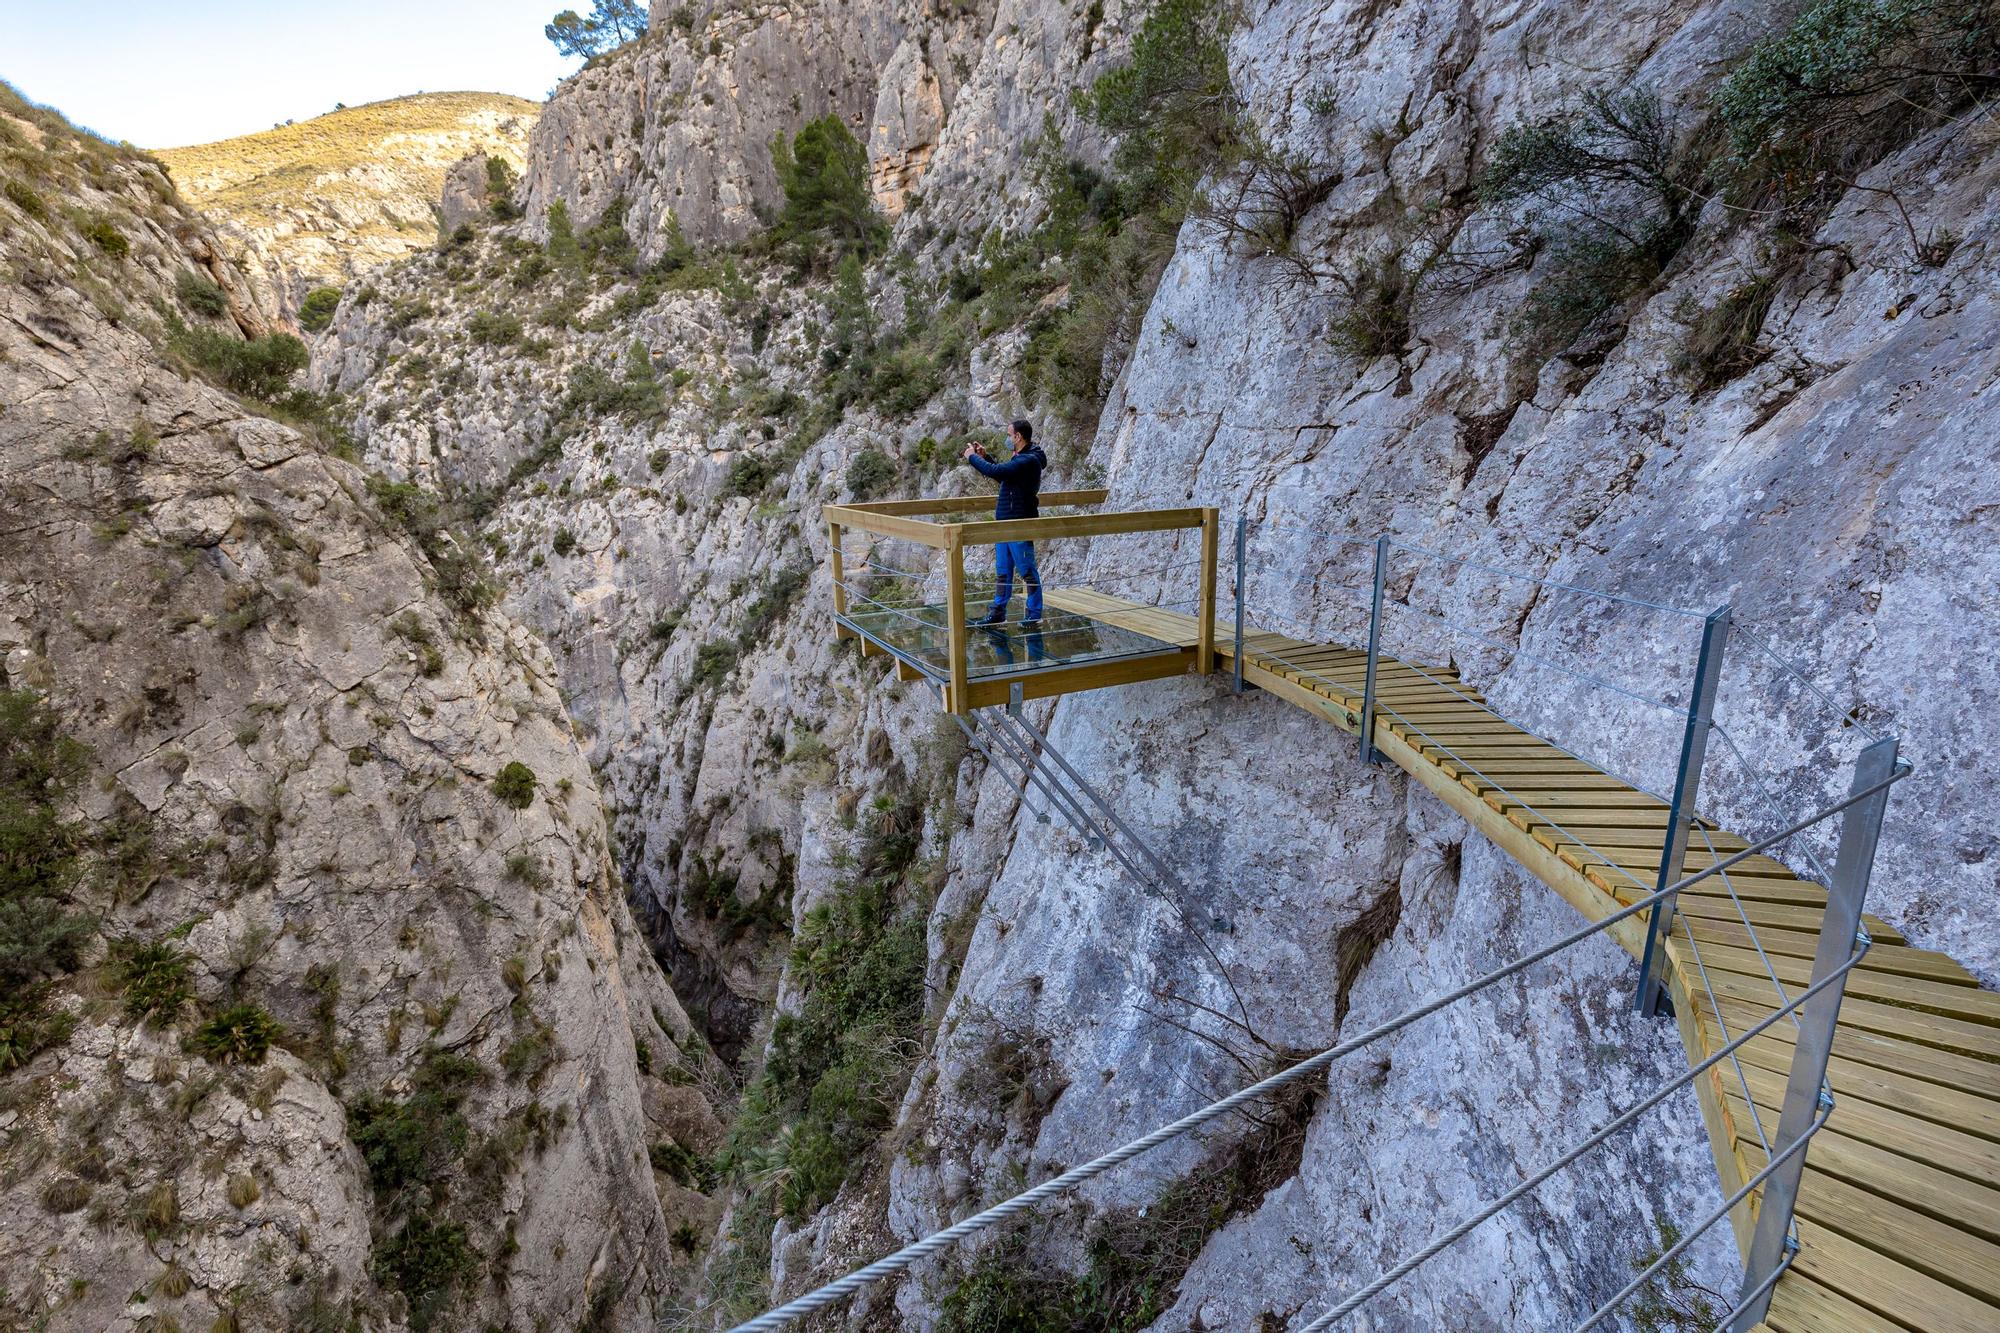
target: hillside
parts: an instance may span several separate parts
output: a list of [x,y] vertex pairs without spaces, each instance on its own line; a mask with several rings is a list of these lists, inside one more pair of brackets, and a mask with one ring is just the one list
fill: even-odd
[[315,286],[336,285],[367,269],[429,245],[437,238],[436,206],[447,169],[467,154],[488,153],[518,171],[541,106],[516,97],[480,92],[425,93],[335,111],[312,119],[218,142],[157,151],[184,198],[243,241],[250,259],[289,311]]

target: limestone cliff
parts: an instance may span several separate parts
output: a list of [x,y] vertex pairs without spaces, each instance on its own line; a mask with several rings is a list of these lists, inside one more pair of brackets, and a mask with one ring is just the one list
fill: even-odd
[[334,111],[308,120],[209,144],[161,149],[158,154],[185,200],[221,225],[239,262],[291,316],[309,291],[324,286],[341,287],[368,269],[432,245],[438,236],[440,192],[448,169],[472,153],[519,171],[540,106],[520,98],[485,93],[426,93]]
[[[671,1296],[673,1228],[707,1224],[701,1199],[653,1169],[663,1145],[711,1146],[705,1053],[631,919],[606,839],[603,810],[543,644],[491,605],[483,568],[422,501],[347,462],[337,430],[286,425],[191,373],[236,377],[287,363],[283,340],[243,341],[274,320],[153,160],[97,141],[8,96],[0,120],[0,699],[7,701],[6,830],[54,829],[10,848],[4,871],[9,989],[0,1054],[0,1323],[56,1328],[593,1326],[645,1328]],[[37,935],[26,924],[53,893],[62,916]]]
[[[813,573],[825,555],[816,506],[848,495],[963,489],[955,446],[1007,413],[1038,408],[1061,480],[1104,479],[1122,504],[1209,502],[1252,519],[1247,595],[1265,622],[1351,637],[1377,532],[1451,557],[1399,556],[1392,647],[1452,659],[1510,712],[1653,786],[1670,767],[1693,649],[1685,618],[1602,608],[1454,561],[1567,580],[1696,610],[1732,601],[1742,622],[1704,805],[1750,831],[1826,799],[1861,727],[1899,731],[1926,778],[1897,802],[1871,904],[1914,938],[2000,978],[2000,940],[1976,910],[1993,886],[1983,700],[1991,698],[1994,355],[1991,123],[1944,89],[1857,111],[1838,160],[1811,183],[1741,180],[1758,148],[1731,144],[1721,82],[1795,17],[1715,3],[1647,13],[1563,1],[1497,6],[1278,0],[1241,12],[1201,3],[792,4],[658,7],[654,32],[565,84],[539,124],[521,197],[528,217],[389,270],[316,349],[316,384],[351,396],[366,458],[459,506],[507,579],[506,607],[544,634],[612,804],[615,853],[697,1019],[747,1083],[709,1190],[729,1211],[699,1243],[700,1324],[747,1313],[1174,1115],[1270,1066],[1518,954],[1571,918],[1432,801],[1275,702],[1192,681],[1105,691],[1038,710],[1055,739],[1163,849],[1198,900],[1148,899],[1061,827],[1022,819],[1016,792],[935,724],[928,695],[832,644]],[[1174,1329],[1282,1327],[1366,1278],[1681,1067],[1673,1031],[1627,1015],[1631,964],[1607,945],[1562,958],[1339,1070],[1310,1097],[1134,1167],[1059,1216],[867,1298],[852,1318],[959,1328],[1007,1301]],[[1389,1293],[1383,1327],[1562,1325],[1625,1281],[1634,1249],[1715,1200],[1699,1119],[1688,1098]],[[860,280],[762,230],[780,207],[768,139],[832,112],[863,141],[895,238]],[[1169,593],[1107,544],[1069,567]],[[1696,1279],[1727,1288],[1733,1260],[1719,1235],[1697,1252]],[[1599,181],[1590,148],[1623,134],[1631,173]],[[1511,650],[1611,679],[1624,695],[1555,672]]]

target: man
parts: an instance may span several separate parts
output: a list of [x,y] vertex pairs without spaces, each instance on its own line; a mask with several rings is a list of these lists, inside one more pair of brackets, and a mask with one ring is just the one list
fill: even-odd
[[[1039,515],[1038,496],[1041,477],[1047,463],[1046,455],[1033,441],[1033,428],[1027,420],[1012,421],[1009,436],[1013,454],[1006,462],[995,462],[980,443],[970,444],[963,455],[966,462],[1000,483],[995,512],[997,520],[1032,518]],[[1032,541],[997,543],[995,549],[997,589],[994,601],[987,615],[975,624],[990,627],[1004,623],[1016,571],[1022,576],[1027,597],[1023,627],[1039,628],[1042,616],[1042,590]]]

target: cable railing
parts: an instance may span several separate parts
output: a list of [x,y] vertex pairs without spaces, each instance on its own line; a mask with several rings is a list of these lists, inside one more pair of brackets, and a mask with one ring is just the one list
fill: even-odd
[[[1367,640],[1358,702],[1352,667],[1325,667],[1322,649],[1341,640],[1260,611],[1256,641],[1248,625],[1249,523],[1238,519],[1233,590],[1235,689],[1243,692],[1245,664],[1281,672],[1333,697],[1354,714],[1362,759],[1379,763],[1378,727],[1397,728],[1415,753],[1438,757],[1500,799],[1542,843],[1573,848],[1577,863],[1611,888],[1612,909],[1555,942],[902,1249],[740,1326],[745,1331],[784,1326],[1271,1093],[1493,984],[1614,928],[1646,924],[1635,1006],[1648,1015],[1681,986],[1721,1039],[1702,1038],[1700,1059],[1532,1174],[1301,1326],[1328,1329],[1701,1078],[1727,1078],[1739,1090],[1764,1165],[1579,1324],[1578,1331],[1599,1326],[1712,1228],[1759,1193],[1737,1302],[1715,1327],[1743,1333],[1760,1321],[1800,1245],[1793,1212],[1807,1146],[1837,1105],[1827,1078],[1833,1031],[1847,977],[1869,950],[1860,910],[1889,788],[1911,770],[1896,758],[1896,741],[1871,730],[1766,643],[1739,632],[1730,606],[1703,612],[1527,573],[1382,537],[1313,533],[1330,548],[1373,548],[1372,578],[1354,623]],[[1644,783],[1530,729],[1537,744],[1656,802],[1663,813],[1657,869],[1637,870],[1632,845],[1653,828],[1654,815],[1592,821],[1584,802],[1567,806],[1541,799],[1552,779],[1513,777],[1482,757],[1479,727],[1439,728],[1411,704],[1413,680],[1517,730],[1459,671],[1423,666],[1423,653],[1392,650],[1388,638],[1425,635],[1473,643],[1533,672],[1547,672],[1681,724],[1678,760],[1670,783]],[[1396,599],[1386,595],[1398,554],[1454,573],[1497,578],[1569,599],[1593,599],[1613,614],[1644,613],[1702,627],[1685,689],[1647,690],[1523,645],[1525,619],[1513,643],[1415,601],[1400,572]],[[1783,676],[1864,738],[1845,797],[1789,822],[1775,813],[1782,797],[1716,719],[1724,651],[1733,630]],[[1007,711],[1015,729],[960,714],[959,723],[988,764],[1017,775],[1024,806],[1031,790],[1043,801],[1037,818],[1061,817],[1142,885],[1163,893],[1227,979],[1178,878],[1020,715],[1017,683]],[[1730,872],[1795,844],[1829,890],[1809,979],[1787,987]],[[1207,642],[1217,635],[1213,510],[1204,512],[1202,556],[1096,569],[1096,547],[1085,557],[1086,577],[1063,577],[1063,589],[1101,592],[1133,607],[1190,605]],[[1742,790],[1768,834],[1738,848],[1696,815],[1711,734],[1746,775]],[[1783,1021],[1793,1028],[1782,1103],[1760,1097],[1738,1052]],[[1743,1011],[1740,991],[1720,992],[1710,970],[1722,948],[1731,976],[1761,969],[1773,1003]],[[1675,911],[1680,894],[1691,890],[1728,904],[1749,950],[1702,919]],[[872,544],[857,573],[914,587],[927,603],[933,572],[876,559]],[[894,607],[841,577],[840,525],[834,524],[834,580],[844,595],[916,620],[936,606]],[[1803,837],[1837,817],[1839,834],[1830,872]],[[984,584],[961,569],[944,582],[960,614]],[[1137,515],[1114,516],[1104,535],[1146,531]],[[1191,563],[1204,584],[1193,598],[1173,598]],[[1138,604],[1111,589],[1147,586],[1155,601]],[[1313,579],[1313,619],[1326,611],[1326,585]],[[1668,968],[1668,941],[1687,946],[1678,970]],[[893,530],[877,540],[937,546]]]
[[[1888,789],[1910,770],[1894,763],[1889,770],[1858,775],[1850,795],[1694,874],[1685,876],[1510,962],[1139,1137],[910,1244],[737,1326],[734,1333],[773,1331],[840,1302],[866,1286],[894,1276],[970,1237],[1020,1215],[1158,1147],[1233,1113],[1525,970],[1597,937],[1809,825],[1841,815],[1843,848],[1855,856],[1869,855]],[[1811,984],[1729,1042],[1609,1121],[1569,1150],[1303,1327],[1313,1330],[1327,1329],[1482,1224],[1517,1202],[1701,1077],[1780,1021],[1796,1013],[1830,1044],[1841,986],[1870,948],[1865,933],[1850,933],[1843,954],[1816,966]],[[1592,1328],[1680,1252],[1761,1187],[1766,1198],[1757,1229],[1761,1239],[1774,1213],[1770,1192],[1789,1176],[1794,1190],[1806,1143],[1824,1124],[1832,1102],[1821,1078],[1795,1060],[1787,1095],[1787,1115],[1802,1080],[1808,1084],[1804,1103],[1810,1111],[1802,1123],[1779,1131],[1784,1148],[1643,1275],[1575,1327]],[[1744,1292],[1725,1322],[1739,1331],[1754,1322],[1797,1242],[1782,1229],[1772,1262],[1746,1276]]]

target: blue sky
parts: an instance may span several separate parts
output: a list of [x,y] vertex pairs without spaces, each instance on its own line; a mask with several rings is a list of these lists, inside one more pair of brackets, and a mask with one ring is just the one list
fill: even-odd
[[559,57],[541,33],[545,23],[562,7],[590,8],[573,0],[261,0],[0,0],[0,79],[101,134],[151,149],[223,139],[330,111],[338,101],[353,105],[414,92],[469,90],[504,92],[540,100],[579,63]]

